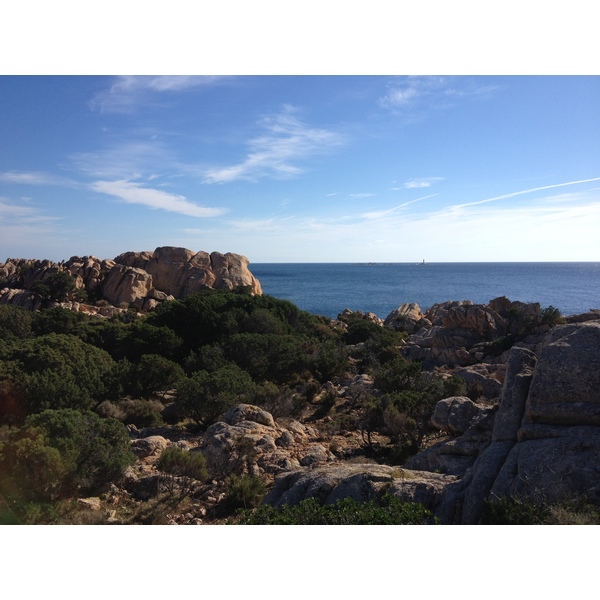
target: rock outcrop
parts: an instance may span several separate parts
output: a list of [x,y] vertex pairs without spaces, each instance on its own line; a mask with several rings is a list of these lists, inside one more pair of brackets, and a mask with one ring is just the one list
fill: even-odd
[[183,248],[171,247],[159,247],[153,252],[128,252],[115,257],[115,263],[143,270],[152,276],[154,287],[177,298],[184,297],[189,294],[206,288],[227,289],[231,290],[241,286],[248,286],[254,294],[262,294],[260,284],[247,268],[249,263],[246,257],[231,253],[223,254],[216,252],[210,254],[201,251],[197,253]]
[[402,329],[410,333],[402,352],[408,359],[421,361],[428,367],[445,365],[449,367],[464,367],[484,362],[494,348],[494,343],[504,339],[509,340],[509,336],[521,336],[546,333],[551,327],[545,322],[539,303],[512,302],[504,297],[493,299],[489,304],[476,305],[469,301],[452,301],[434,305],[423,314],[417,304],[406,304],[389,314],[385,321],[386,326],[396,329]]
[[283,474],[275,480],[275,488],[265,497],[264,502],[276,507],[286,504],[295,505],[308,498],[315,498],[324,504],[331,504],[348,497],[360,502],[364,502],[381,498],[384,494],[389,493],[406,502],[419,502],[431,510],[435,510],[441,499],[444,488],[457,478],[450,476],[424,472],[410,471],[386,465],[370,464],[343,464],[337,463],[309,470],[297,470]]
[[319,435],[315,430],[296,421],[292,421],[285,426],[276,423],[270,413],[253,405],[242,404],[234,407],[225,413],[221,419],[206,430],[201,449],[206,457],[209,470],[214,476],[243,469],[255,475],[273,474],[303,466],[314,465],[334,460],[335,456],[317,441]]
[[516,497],[524,501],[554,503],[581,498],[600,505],[600,359],[600,321],[591,321],[555,327],[545,338],[539,356],[524,348],[513,347],[510,353],[500,404],[495,419],[489,444],[482,447],[473,465],[461,480],[448,486],[438,513],[444,523],[476,524],[480,521],[485,501],[505,497]]
[[[0,303],[13,304],[34,310],[57,303],[44,298],[29,288],[36,282],[43,282],[56,273],[67,272],[74,278],[75,288],[83,291],[90,297],[101,299],[115,307],[126,308],[133,305],[143,310],[151,310],[167,299],[182,298],[192,293],[208,288],[233,290],[239,287],[246,287],[254,294],[262,294],[260,283],[252,274],[248,268],[249,261],[246,257],[231,253],[226,254],[198,252],[176,247],[160,247],[152,252],[129,252],[119,255],[113,260],[101,260],[93,256],[71,257],[67,262],[55,263],[45,260],[8,259],[4,264],[0,264]],[[75,308],[71,303],[68,308],[94,314],[103,314],[92,306],[82,301]]]

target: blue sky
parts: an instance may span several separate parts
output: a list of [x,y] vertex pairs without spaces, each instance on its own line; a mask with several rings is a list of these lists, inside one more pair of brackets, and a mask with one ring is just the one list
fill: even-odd
[[0,262],[9,257],[67,259],[74,254],[111,258],[126,250],[150,250],[163,245],[245,254],[251,262],[578,261],[600,261],[600,76],[278,76],[3,76],[0,84]]

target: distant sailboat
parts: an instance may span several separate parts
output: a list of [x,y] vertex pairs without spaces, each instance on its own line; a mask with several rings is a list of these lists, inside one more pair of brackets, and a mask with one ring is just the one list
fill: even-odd
[[423,266],[427,263],[425,263],[425,258],[424,260],[423,258],[422,263],[417,263],[417,266]]

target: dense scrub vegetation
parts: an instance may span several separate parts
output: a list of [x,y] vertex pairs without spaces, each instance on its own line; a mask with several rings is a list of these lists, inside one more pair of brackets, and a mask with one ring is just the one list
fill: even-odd
[[[13,508],[33,502],[50,502],[92,492],[117,479],[132,459],[124,425],[149,426],[175,423],[192,431],[209,427],[231,406],[241,403],[257,404],[277,416],[330,417],[329,431],[361,431],[365,451],[376,452],[375,433],[389,437],[395,460],[417,452],[428,430],[430,414],[437,399],[460,392],[460,382],[426,377],[418,363],[408,362],[398,354],[403,335],[350,314],[341,326],[333,327],[329,319],[303,312],[290,302],[266,296],[252,296],[244,290],[233,292],[208,290],[180,300],[165,302],[154,312],[143,316],[131,312],[109,319],[99,319],[58,307],[32,313],[10,306],[0,306],[0,494]],[[174,449],[163,458],[159,468],[171,492],[191,490],[191,480],[202,481],[207,477],[200,453],[184,454]],[[241,471],[226,480],[231,508],[256,506],[265,491],[261,481]],[[351,404],[337,407],[335,395],[322,394],[322,385],[338,376],[369,372],[375,381],[375,390],[353,386]],[[65,280],[46,281],[49,298],[72,292]]]
[[304,500],[295,506],[285,505],[281,508],[275,508],[264,504],[254,511],[241,511],[238,523],[246,525],[418,525],[431,523],[433,519],[430,511],[420,504],[402,502],[397,498],[391,495],[385,495],[380,502],[371,501],[359,503],[351,498],[346,498],[331,505],[322,505],[314,498]]

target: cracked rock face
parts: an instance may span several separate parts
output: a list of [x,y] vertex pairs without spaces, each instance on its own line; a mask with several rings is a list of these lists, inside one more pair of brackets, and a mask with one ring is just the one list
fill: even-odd
[[128,252],[114,258],[116,263],[145,271],[151,276],[155,288],[177,298],[181,298],[205,288],[226,289],[230,290],[242,286],[249,286],[253,294],[262,294],[261,285],[247,268],[249,263],[246,257],[232,253],[223,254],[216,252],[210,254],[202,251],[195,253],[189,249],[174,247],[159,247],[153,252]]
[[[248,287],[253,295],[262,295],[261,285],[248,268],[249,260],[245,257],[234,253],[198,252],[176,247],[160,247],[152,252],[126,252],[111,260],[101,260],[92,256],[79,257],[75,256],[62,263],[55,263],[45,260],[8,259],[6,263],[0,265],[0,278],[6,281],[7,287],[0,291],[0,303],[18,305],[34,311],[48,304],[42,297],[29,291],[31,285],[59,272],[69,272],[74,278],[75,287],[101,296],[113,306],[134,305],[144,310],[151,310],[167,299],[181,298],[206,288],[233,290],[239,287]],[[96,313],[96,311],[81,309],[77,309]]]
[[555,503],[574,498],[584,498],[596,504],[600,503],[600,357],[600,323],[591,321],[555,327],[545,338],[539,357],[524,348],[513,347],[510,354],[499,408],[495,420],[490,443],[482,448],[474,464],[461,481],[448,487],[440,512],[443,522],[476,524],[481,516],[485,500],[515,496],[524,501]]

